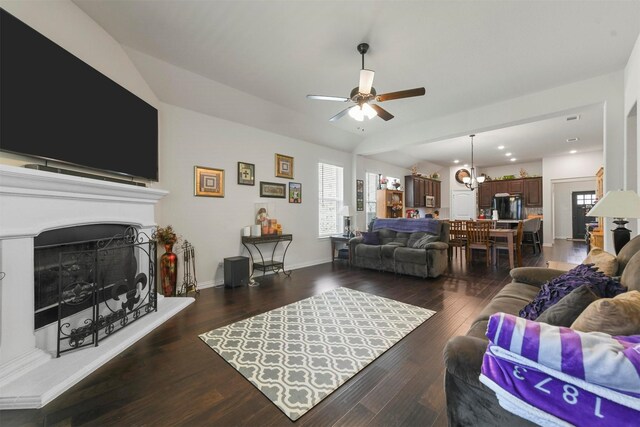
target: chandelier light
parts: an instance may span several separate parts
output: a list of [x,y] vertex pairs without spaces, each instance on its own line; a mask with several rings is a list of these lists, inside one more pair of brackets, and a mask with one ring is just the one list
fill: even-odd
[[481,175],[482,176],[477,176],[474,166],[473,157],[473,139],[475,136],[475,134],[470,135],[471,141],[471,163],[470,176],[462,178],[464,185],[472,191],[476,189],[479,185],[485,181],[485,177]]

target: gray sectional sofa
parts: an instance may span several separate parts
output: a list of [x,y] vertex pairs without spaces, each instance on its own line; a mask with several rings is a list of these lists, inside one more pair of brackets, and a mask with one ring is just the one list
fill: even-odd
[[[476,318],[465,335],[453,337],[447,344],[444,350],[445,372],[445,392],[447,404],[448,421],[450,426],[533,426],[534,424],[507,411],[500,406],[494,392],[482,384],[479,379],[484,354],[488,344],[485,334],[490,316],[495,313],[500,312],[517,315],[521,309],[536,297],[542,285],[553,278],[565,273],[565,271],[540,267],[522,267],[511,270],[512,283],[506,285],[488,304]],[[620,276],[620,283],[630,290],[640,290],[640,236],[636,236],[617,254],[618,268],[616,276]]]
[[[377,233],[379,244],[369,244],[363,243],[363,237],[359,236],[350,240],[351,262],[353,266],[422,277],[438,277],[448,268],[448,261],[449,223],[444,221],[428,220],[435,222],[429,225],[431,232],[419,231],[394,231],[393,221],[387,220],[375,220],[372,226],[373,232]],[[398,229],[406,229],[415,224],[417,230],[424,229],[424,219],[398,219]],[[389,229],[377,227],[378,224],[387,225],[391,224]],[[432,241],[425,244],[425,237]]]

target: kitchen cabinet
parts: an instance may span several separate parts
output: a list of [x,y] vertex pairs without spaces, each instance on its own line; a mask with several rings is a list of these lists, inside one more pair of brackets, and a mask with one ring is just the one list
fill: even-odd
[[405,185],[406,195],[405,206],[409,208],[415,208],[426,207],[426,203],[425,196],[433,196],[435,200],[435,208],[439,208],[441,204],[441,181],[419,176],[411,175],[409,176],[405,176]]
[[524,207],[543,207],[542,190],[542,177],[535,177],[533,178],[527,178],[522,180],[524,184]]
[[524,207],[543,207],[542,190],[542,177],[533,177],[531,178],[524,178],[509,180],[503,180],[487,181],[479,185],[478,190],[478,209],[484,209],[491,208],[494,195],[499,193],[520,194],[523,198]]
[[478,189],[478,208],[482,209],[492,208],[492,199],[494,194],[493,191],[492,181],[488,181],[483,183],[479,184]]
[[384,190],[377,190],[376,199],[376,214],[377,218],[403,218],[404,195],[404,191],[383,189]]

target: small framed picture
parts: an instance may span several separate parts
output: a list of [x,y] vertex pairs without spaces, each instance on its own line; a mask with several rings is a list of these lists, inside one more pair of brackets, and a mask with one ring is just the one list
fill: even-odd
[[255,165],[250,163],[238,162],[238,185],[248,185],[255,186]]
[[292,157],[280,154],[275,154],[275,168],[276,172],[274,176],[283,178],[292,179],[294,178],[294,158]]
[[260,197],[282,198],[286,198],[286,184],[268,182],[264,182],[260,181]]
[[363,211],[364,209],[364,180],[356,180],[356,210],[359,211]]
[[301,183],[289,182],[289,203],[302,203],[302,189],[301,191],[302,186]]
[[195,196],[218,197],[224,197],[224,170],[204,167],[199,166],[195,166]]

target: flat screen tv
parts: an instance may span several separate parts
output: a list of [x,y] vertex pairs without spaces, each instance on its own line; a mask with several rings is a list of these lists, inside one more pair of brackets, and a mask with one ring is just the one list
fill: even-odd
[[0,8],[0,150],[57,161],[110,172],[158,181],[158,117],[156,109],[7,12]]

